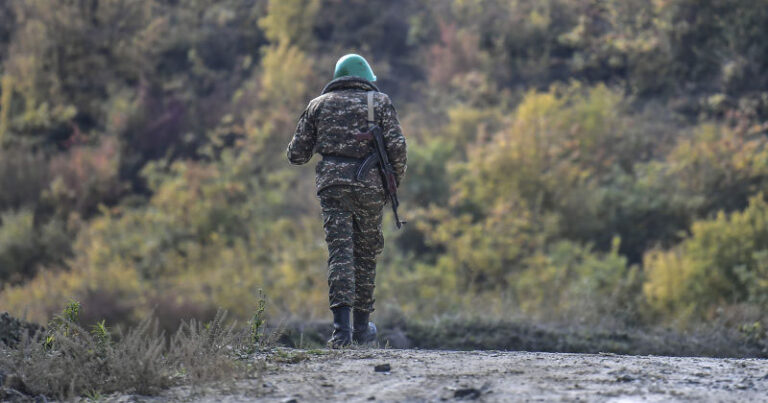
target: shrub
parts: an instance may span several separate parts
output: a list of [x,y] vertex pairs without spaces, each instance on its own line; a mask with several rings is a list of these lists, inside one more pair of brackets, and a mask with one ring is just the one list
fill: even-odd
[[6,150],[0,149],[0,189],[4,189],[0,194],[0,211],[11,209],[34,208],[38,202],[41,194],[48,186],[50,180],[50,176],[47,166],[47,161],[42,153],[32,153],[27,150],[10,149]]
[[34,226],[34,214],[26,209],[18,212],[7,212],[0,214],[0,280],[13,282],[17,282],[23,278],[31,277],[34,273],[34,265],[37,261],[40,253],[37,232]]
[[721,125],[706,123],[698,126],[682,137],[666,157],[663,165],[674,189],[680,196],[689,200],[691,205],[701,217],[722,210],[727,212],[744,209],[750,197],[768,186],[768,139],[764,134],[756,135]]
[[[18,315],[25,313],[30,320],[43,323],[57,311],[61,305],[73,298],[85,301],[98,302],[98,311],[111,321],[129,318],[126,322],[133,323],[147,313],[147,308],[142,304],[146,292],[142,287],[138,273],[118,262],[105,267],[91,268],[76,264],[71,270],[55,269],[44,269],[37,276],[23,284],[5,286],[0,294],[0,305],[11,313]],[[130,308],[130,315],[125,311]]]
[[41,265],[59,265],[71,252],[71,238],[73,230],[57,218],[54,218],[40,226],[36,226],[34,212],[27,210],[0,212],[0,280],[5,280],[9,284],[16,284],[33,277]]
[[116,139],[105,137],[97,147],[76,147],[54,157],[50,163],[52,182],[46,194],[51,204],[66,217],[69,212],[76,212],[86,217],[94,213],[99,204],[114,204],[126,189],[125,185],[121,182],[118,176],[118,152]]
[[678,246],[667,251],[659,250],[648,251],[645,258],[646,280],[642,290],[656,311],[666,317],[687,319],[712,318],[716,308],[746,302],[761,306],[764,313],[768,308],[768,238],[768,204],[761,194],[750,199],[749,205],[745,210],[728,215],[722,212],[712,219],[696,221],[692,226],[691,235]]
[[0,370],[8,376],[16,376],[23,392],[32,396],[41,395],[61,399],[68,399],[84,395],[97,395],[119,391],[124,393],[153,394],[171,385],[185,383],[197,384],[204,381],[227,380],[253,376],[259,369],[252,364],[236,358],[254,351],[250,327],[240,328],[235,323],[226,324],[226,312],[220,311],[211,322],[203,323],[193,320],[182,324],[169,343],[163,333],[159,332],[157,322],[149,315],[136,326],[124,332],[119,330],[114,333],[103,321],[94,325],[90,331],[77,324],[80,305],[73,301],[50,324],[47,333],[38,333],[34,336],[24,335],[19,343],[12,348],[0,344]]
[[566,319],[574,322],[599,323],[627,325],[637,325],[643,306],[637,296],[641,280],[639,267],[629,265],[626,258],[619,254],[620,239],[615,238],[611,250],[607,253],[596,253],[590,248],[567,241],[560,241],[551,245],[542,253],[538,253],[528,259],[527,268],[514,276],[513,287],[518,305],[523,312],[544,317]]
[[43,330],[39,325],[20,320],[11,316],[6,312],[0,314],[0,345],[5,345],[9,347],[13,347],[22,340],[25,336],[30,337]]

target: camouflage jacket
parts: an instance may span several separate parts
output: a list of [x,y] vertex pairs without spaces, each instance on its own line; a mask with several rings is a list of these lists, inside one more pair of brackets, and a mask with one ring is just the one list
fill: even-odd
[[312,100],[300,118],[293,138],[288,146],[287,155],[290,162],[296,165],[307,163],[315,153],[343,158],[325,158],[316,165],[316,183],[318,193],[329,186],[340,185],[360,186],[371,188],[383,187],[377,167],[373,167],[360,181],[356,181],[355,174],[359,164],[351,159],[362,159],[374,151],[373,141],[357,139],[354,134],[367,130],[367,91],[374,91],[375,121],[382,129],[389,159],[394,169],[398,184],[402,179],[406,169],[406,142],[401,130],[394,107],[386,94],[379,92],[375,85],[363,79],[355,77],[342,77],[332,81],[326,85],[320,96]]

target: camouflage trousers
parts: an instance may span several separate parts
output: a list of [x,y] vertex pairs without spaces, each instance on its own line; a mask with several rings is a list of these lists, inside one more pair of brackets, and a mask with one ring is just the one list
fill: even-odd
[[383,190],[349,186],[333,186],[322,190],[319,194],[329,254],[328,264],[329,268],[328,277],[330,307],[349,306],[361,312],[372,312],[374,303],[373,295],[375,280],[376,256],[383,250],[382,218],[385,196]]

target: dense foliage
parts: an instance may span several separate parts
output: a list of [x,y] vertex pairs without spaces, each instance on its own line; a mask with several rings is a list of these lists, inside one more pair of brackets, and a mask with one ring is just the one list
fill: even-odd
[[164,326],[172,327],[180,316],[210,317],[218,305],[243,318],[255,309],[262,288],[269,296],[273,313],[303,317],[327,316],[326,253],[313,184],[314,170],[290,167],[283,155],[299,113],[330,77],[335,59],[351,50],[367,56],[398,109],[409,144],[409,168],[402,190],[404,215],[411,221],[403,232],[393,232],[386,218],[388,243],[379,268],[377,306],[423,317],[460,312],[628,324],[677,323],[684,326],[714,320],[759,331],[766,324],[768,273],[765,194],[768,176],[768,0],[466,0],[438,1],[401,0],[382,2],[322,0],[65,0],[15,0],[0,3],[0,258],[0,308],[43,322],[71,297],[84,301],[90,321],[134,322],[153,308]]

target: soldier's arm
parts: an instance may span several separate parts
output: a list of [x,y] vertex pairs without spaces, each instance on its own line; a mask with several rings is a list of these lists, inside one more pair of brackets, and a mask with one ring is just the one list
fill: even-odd
[[291,164],[298,165],[307,163],[312,157],[316,140],[316,129],[310,111],[309,105],[299,119],[295,133],[292,140],[289,144],[287,150],[287,157]]
[[403,134],[398,120],[396,111],[389,98],[385,95],[382,103],[381,124],[383,135],[386,145],[389,160],[394,169],[396,178],[398,185],[400,184],[405,174],[407,158],[406,157],[406,140]]

